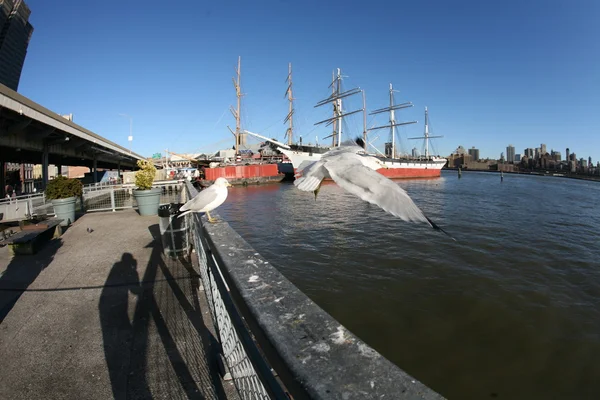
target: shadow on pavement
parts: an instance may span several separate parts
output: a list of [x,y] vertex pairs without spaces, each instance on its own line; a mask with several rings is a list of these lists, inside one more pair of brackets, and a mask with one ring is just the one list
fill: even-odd
[[53,239],[45,245],[41,251],[33,255],[14,255],[3,273],[0,269],[0,324],[10,312],[19,298],[35,280],[38,276],[52,261],[57,251],[62,245],[62,239]]
[[[137,261],[128,253],[124,253],[120,261],[113,266],[102,293],[99,309],[103,333],[105,356],[115,399],[150,399],[154,397],[199,399],[212,398],[226,398],[216,368],[210,368],[213,358],[216,341],[204,324],[201,310],[197,301],[198,277],[190,264],[182,260],[164,260],[158,225],[151,225],[149,229],[154,239],[147,247],[153,248],[150,260],[140,281],[137,270]],[[130,323],[130,293],[138,297]]]

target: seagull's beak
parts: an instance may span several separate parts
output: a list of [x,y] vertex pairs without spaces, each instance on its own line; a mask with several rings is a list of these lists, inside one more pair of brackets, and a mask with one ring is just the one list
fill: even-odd
[[232,187],[233,185],[229,183],[228,182],[226,186],[228,187]]

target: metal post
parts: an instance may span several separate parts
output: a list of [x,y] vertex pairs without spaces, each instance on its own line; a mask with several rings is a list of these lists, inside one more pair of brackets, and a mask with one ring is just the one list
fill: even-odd
[[48,179],[49,155],[49,147],[46,141],[45,140],[43,144],[42,163],[42,189],[45,190],[47,186],[49,177]]
[[2,199],[6,196],[5,189],[6,184],[5,179],[5,172],[6,162],[4,161],[0,161],[0,194]]
[[111,207],[113,212],[117,211],[116,210],[115,199],[115,193],[114,188],[112,188],[110,189],[110,193]]
[[97,158],[96,154],[94,154],[93,161],[93,175],[94,183],[96,183],[98,182],[97,175]]
[[118,174],[117,175],[117,183],[121,182],[122,183],[120,176],[121,176],[121,163],[119,159],[117,166],[117,170]]

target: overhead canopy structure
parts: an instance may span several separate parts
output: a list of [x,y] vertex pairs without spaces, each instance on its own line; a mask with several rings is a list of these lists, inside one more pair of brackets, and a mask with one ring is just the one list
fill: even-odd
[[49,110],[12,90],[5,86],[0,84],[0,162],[32,163],[46,165],[50,164],[59,165],[83,166],[112,169],[132,169],[138,160],[143,157],[78,125],[56,113]]

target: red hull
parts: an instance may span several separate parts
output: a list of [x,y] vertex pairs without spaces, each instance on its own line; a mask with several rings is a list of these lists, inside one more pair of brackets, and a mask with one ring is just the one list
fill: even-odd
[[391,179],[404,178],[422,178],[441,177],[441,169],[431,168],[432,169],[412,168],[390,168],[386,169],[384,168],[377,170],[377,172]]
[[259,164],[257,165],[243,165],[211,168],[207,168],[204,170],[205,176],[205,181],[212,182],[220,177],[226,178],[232,185],[237,185],[256,184],[274,182],[280,182],[286,175],[279,173],[277,164]]

